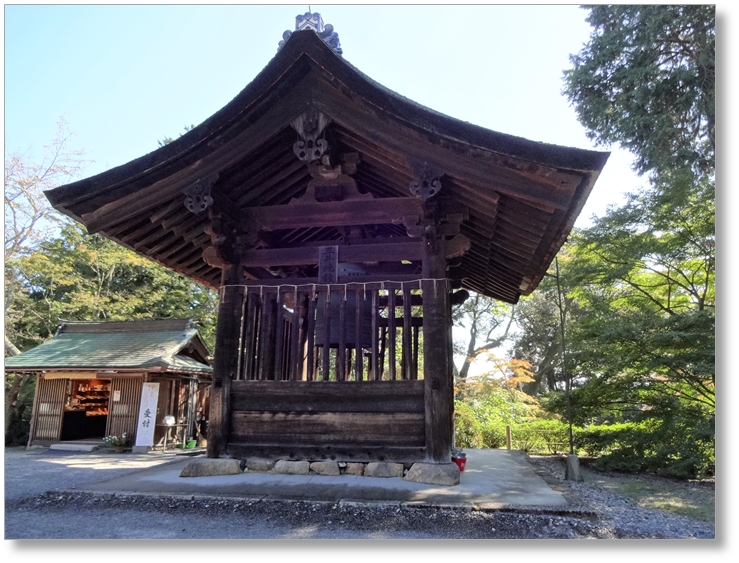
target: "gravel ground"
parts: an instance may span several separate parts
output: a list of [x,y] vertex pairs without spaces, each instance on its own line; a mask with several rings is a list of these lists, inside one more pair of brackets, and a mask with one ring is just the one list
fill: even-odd
[[[715,539],[715,525],[700,521],[684,516],[670,514],[660,510],[643,508],[639,506],[632,500],[607,490],[587,480],[579,483],[564,480],[565,465],[562,459],[545,456],[528,458],[536,470],[553,488],[562,492],[571,506],[593,511],[597,516],[598,525],[601,532],[612,538],[628,539],[684,539],[688,538],[707,539]],[[677,481],[674,486],[680,486]]]
[[[39,484],[29,484],[28,474],[15,475],[32,454],[6,451],[6,496],[5,539],[47,538],[154,539],[433,539],[567,539],[682,538],[713,539],[715,534],[714,525],[658,511],[641,508],[624,498],[591,484],[564,482],[563,465],[557,459],[532,458],[532,463],[541,476],[554,488],[562,492],[570,504],[568,511],[541,513],[530,511],[485,511],[406,507],[391,505],[370,506],[315,502],[269,501],[253,502],[246,499],[225,499],[132,495],[98,495],[75,492],[53,492],[48,489],[70,489],[90,479],[90,468],[82,462],[73,472],[56,472],[55,477]],[[107,479],[135,469],[131,467],[101,472],[97,480]]]

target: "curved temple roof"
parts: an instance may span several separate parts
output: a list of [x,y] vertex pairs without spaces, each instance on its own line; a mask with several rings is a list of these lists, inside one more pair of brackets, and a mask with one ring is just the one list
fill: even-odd
[[[419,165],[433,171],[441,181],[440,205],[449,211],[463,213],[460,232],[472,241],[469,252],[450,263],[449,275],[467,288],[510,303],[534,290],[570,231],[610,153],[548,145],[488,130],[444,115],[414,103],[372,81],[338,55],[312,30],[294,32],[264,70],[223,109],[172,143],[128,163],[95,176],[45,192],[55,208],[86,225],[91,232],[98,232],[172,269],[214,288],[220,284],[220,270],[203,260],[203,251],[211,246],[207,213],[194,214],[184,207],[185,195],[196,184],[207,182],[215,206],[236,217],[250,208],[287,204],[292,199],[303,195],[311,178],[310,168],[296,156],[292,146],[300,139],[293,123],[310,108],[322,115],[323,135],[332,156],[358,154],[354,179],[360,192],[379,198],[410,196],[409,184],[418,178]],[[262,249],[341,243],[348,230],[314,227],[268,232],[259,238]],[[374,236],[406,237],[403,225],[366,225],[365,230]],[[258,279],[305,273],[275,269],[249,268],[246,275]]]

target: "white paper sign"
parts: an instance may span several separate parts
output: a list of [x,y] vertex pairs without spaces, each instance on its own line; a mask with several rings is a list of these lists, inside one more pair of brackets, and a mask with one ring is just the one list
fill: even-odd
[[135,446],[153,446],[155,424],[159,387],[159,383],[147,382],[143,383],[137,427],[136,440]]

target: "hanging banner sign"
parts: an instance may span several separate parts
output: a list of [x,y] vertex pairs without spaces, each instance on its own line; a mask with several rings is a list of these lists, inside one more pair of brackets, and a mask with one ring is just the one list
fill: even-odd
[[338,246],[321,246],[319,249],[319,283],[338,283]]
[[136,440],[135,446],[153,446],[156,413],[159,389],[159,383],[147,382],[143,383],[140,406],[137,425]]

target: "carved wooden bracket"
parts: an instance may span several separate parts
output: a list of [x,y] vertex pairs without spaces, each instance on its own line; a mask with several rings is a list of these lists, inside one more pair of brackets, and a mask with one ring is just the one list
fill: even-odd
[[466,217],[464,213],[448,213],[439,218],[421,217],[414,215],[403,217],[403,224],[409,237],[420,238],[429,233],[433,228],[439,236],[454,236],[458,234],[460,229],[461,224]]
[[241,263],[243,257],[247,250],[254,248],[258,241],[258,230],[253,224],[249,230],[245,230],[243,224],[238,227],[216,210],[211,208],[209,212],[210,221],[204,228],[205,232],[210,235],[212,244],[204,250],[202,256],[205,262],[213,267],[222,268],[226,265],[232,265]]
[[192,213],[198,214],[210,207],[214,201],[211,195],[211,188],[220,176],[217,172],[207,177],[199,180],[194,184],[184,190],[185,198],[184,205]]
[[302,139],[293,144],[293,150],[299,160],[310,163],[321,158],[328,147],[327,140],[318,138],[325,129],[331,122],[330,118],[311,105],[300,116],[291,122],[291,125]]
[[[342,164],[334,166],[316,163],[309,165],[309,170],[313,178],[308,184],[305,194],[299,198],[295,198],[288,203],[292,205],[298,205],[308,203],[319,203],[337,201],[362,200],[369,200],[374,199],[371,193],[361,194],[358,190],[356,182],[350,175],[356,173],[359,157],[358,153],[348,153],[341,156]],[[328,161],[328,157],[324,157],[324,161]]]
[[417,162],[409,161],[416,180],[411,181],[409,185],[410,191],[413,196],[421,198],[424,202],[437,194],[441,189],[441,183],[440,179],[443,174],[443,171],[430,165],[428,162]]

